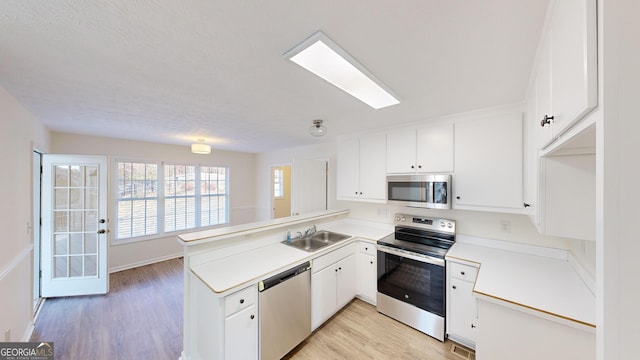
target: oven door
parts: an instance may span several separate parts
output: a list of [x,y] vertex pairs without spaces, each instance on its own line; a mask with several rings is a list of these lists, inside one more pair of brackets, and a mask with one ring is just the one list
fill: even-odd
[[378,292],[401,301],[411,304],[419,308],[442,317],[445,317],[445,273],[444,260],[407,252],[381,245],[377,245],[377,259],[378,277],[377,284]]

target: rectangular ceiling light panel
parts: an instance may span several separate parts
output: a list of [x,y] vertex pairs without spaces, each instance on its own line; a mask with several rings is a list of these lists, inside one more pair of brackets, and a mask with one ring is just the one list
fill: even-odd
[[389,90],[368,71],[345,51],[340,48],[321,32],[317,32],[309,38],[285,54],[290,60],[367,104],[375,109],[379,109],[398,104],[399,100],[391,94]]

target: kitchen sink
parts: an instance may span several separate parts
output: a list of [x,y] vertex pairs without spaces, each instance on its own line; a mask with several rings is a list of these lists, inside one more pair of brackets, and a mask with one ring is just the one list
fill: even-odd
[[283,243],[290,246],[309,252],[313,252],[322,248],[336,243],[343,240],[350,238],[351,236],[333,232],[324,230],[321,230],[309,236],[297,239],[294,239],[289,242],[285,241]]
[[310,236],[311,239],[319,241],[323,243],[331,244],[350,238],[351,236],[333,232],[324,230],[321,230]]

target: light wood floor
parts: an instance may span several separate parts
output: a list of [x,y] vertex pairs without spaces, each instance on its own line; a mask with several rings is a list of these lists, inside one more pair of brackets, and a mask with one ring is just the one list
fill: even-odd
[[[110,291],[108,295],[59,298],[46,300],[39,315],[31,341],[53,341],[56,359],[178,359],[182,350],[183,263],[181,258],[112,274],[110,278]],[[451,342],[442,343],[377,312],[375,307],[356,299],[328,321],[288,355],[286,359],[399,359],[462,360],[450,352]]]
[[462,358],[450,352],[451,342],[447,341],[443,343],[399,322],[377,312],[375,307],[356,298],[337,314],[324,324],[294,350],[287,355],[286,359],[294,360],[317,359],[398,359],[415,360],[419,359],[428,360],[461,360]]

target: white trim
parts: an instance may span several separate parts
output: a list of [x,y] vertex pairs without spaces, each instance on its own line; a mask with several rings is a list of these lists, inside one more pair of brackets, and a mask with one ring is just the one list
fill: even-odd
[[23,249],[11,262],[0,271],[0,281],[4,280],[10,272],[14,270],[21,262],[27,258],[29,254],[33,251],[33,244],[30,244],[27,248]]
[[596,286],[595,281],[592,275],[591,275],[574,255],[572,252],[568,252],[568,261],[570,265],[585,284],[594,296],[596,295]]
[[21,342],[29,342],[33,332],[35,328],[35,324],[34,321],[30,321],[27,326],[24,333],[23,334]]
[[521,243],[483,238],[460,234],[456,234],[456,242],[472,245],[481,246],[498,249],[527,254],[563,260],[567,261],[569,252],[565,250],[540,246]]
[[163,256],[150,259],[146,259],[141,261],[125,265],[110,268],[109,271],[110,274],[117,272],[131,269],[160,262],[164,261],[178,258],[184,256],[183,252]]

